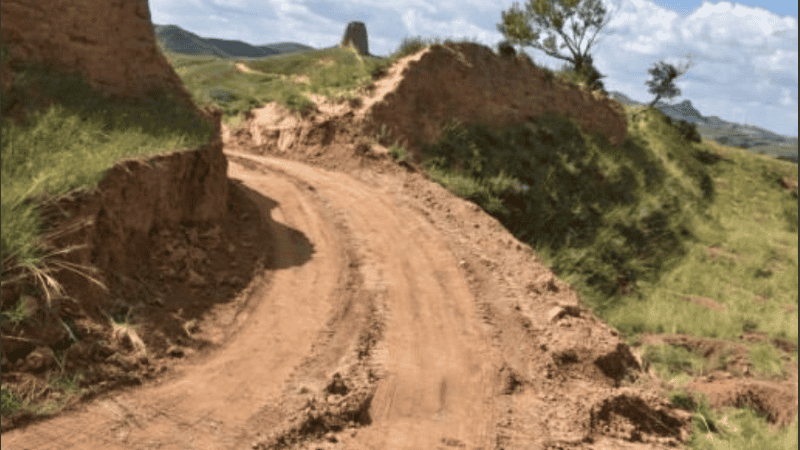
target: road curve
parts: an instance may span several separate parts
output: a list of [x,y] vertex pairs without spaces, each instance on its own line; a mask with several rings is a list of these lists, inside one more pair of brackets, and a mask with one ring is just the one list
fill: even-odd
[[[281,263],[270,283],[253,289],[254,308],[240,317],[238,330],[227,346],[210,356],[187,366],[181,375],[162,384],[129,390],[33,425],[3,434],[2,449],[215,449],[242,448],[242,436],[252,436],[252,418],[282,394],[302,364],[319,364],[315,371],[327,376],[348,353],[334,350],[328,358],[310,358],[323,336],[328,336],[327,348],[349,348],[359,326],[330,320],[332,313],[354,293],[343,288],[349,253],[356,252],[364,286],[385,315],[384,333],[370,358],[381,374],[369,409],[370,421],[344,448],[423,449],[452,445],[469,448],[492,448],[494,412],[490,338],[481,327],[468,286],[439,232],[417,211],[402,205],[390,196],[347,175],[280,159],[226,151],[230,158],[229,177],[241,180],[272,221],[283,225],[274,229],[275,255]],[[314,246],[308,262],[308,249],[298,247],[289,229],[301,231]],[[354,304],[351,321],[360,321],[367,306]],[[343,236],[341,225],[349,231]]]

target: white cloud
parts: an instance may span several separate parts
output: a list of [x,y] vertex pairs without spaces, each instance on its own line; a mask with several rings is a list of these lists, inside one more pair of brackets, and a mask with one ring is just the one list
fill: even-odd
[[212,0],[212,3],[217,6],[228,7],[241,8],[245,8],[249,5],[247,0]]
[[781,89],[781,97],[779,102],[781,106],[793,106],[797,107],[797,96],[792,96],[789,89]]

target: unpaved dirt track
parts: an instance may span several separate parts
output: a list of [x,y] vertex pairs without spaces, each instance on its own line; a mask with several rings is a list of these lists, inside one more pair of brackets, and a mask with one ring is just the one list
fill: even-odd
[[619,383],[639,366],[616,332],[579,305],[579,297],[497,222],[473,204],[456,197],[418,173],[378,159],[349,172],[333,171],[299,161],[243,152],[226,143],[230,178],[242,182],[242,190],[261,210],[273,241],[272,276],[263,282],[254,279],[250,298],[221,349],[188,362],[178,373],[160,382],[106,396],[48,420],[2,434],[2,450],[47,449],[381,449],[659,449],[685,442],[691,414],[678,412],[661,397]]
[[[266,400],[279,394],[284,382],[309,349],[312,342],[323,327],[337,283],[341,251],[335,236],[330,235],[326,225],[298,192],[298,188],[281,177],[247,177],[247,173],[233,166],[230,175],[243,177],[250,187],[266,196],[282,200],[280,206],[271,211],[265,206],[264,214],[272,213],[273,220],[303,232],[314,244],[315,257],[303,265],[296,265],[308,250],[296,246],[293,238],[285,233],[274,236],[277,262],[290,268],[276,271],[272,285],[255,290],[255,308],[238,319],[242,325],[233,341],[209,360],[186,368],[182,377],[158,387],[137,389],[108,400],[89,404],[83,412],[66,414],[49,421],[3,434],[2,449],[77,449],[188,448],[205,449],[228,448],[240,432],[239,428]],[[267,203],[264,198],[255,198],[256,202]]]
[[[492,429],[489,340],[477,322],[471,296],[452,256],[448,253],[436,231],[415,212],[399,207],[348,176],[278,159],[238,155],[254,159],[267,168],[279,170],[254,172],[232,161],[228,175],[264,197],[254,196],[273,220],[304,234],[314,246],[308,263],[277,271],[271,285],[255,290],[255,309],[240,318],[241,327],[228,345],[208,359],[186,368],[184,375],[156,387],[134,389],[107,400],[91,403],[78,411],[2,435],[2,449],[132,449],[136,448],[189,449],[243,448],[242,436],[251,434],[243,428],[265,403],[279,395],[284,384],[304,358],[313,353],[311,344],[318,339],[332,310],[354,292],[341,288],[340,278],[348,265],[345,245],[355,245],[363,278],[363,288],[374,292],[370,299],[389,304],[382,349],[375,352],[386,373],[372,402],[372,426],[358,438],[367,448],[434,449],[441,441],[463,442],[471,447],[489,447]],[[290,234],[275,235],[276,255],[286,267],[303,260],[309,249],[296,247]],[[337,228],[323,219],[312,199],[312,190],[301,186],[300,179],[330,203],[328,213],[339,214],[353,235],[349,240],[336,233]],[[339,345],[343,358],[359,330],[343,331],[364,321],[348,320],[332,332],[351,336]],[[329,361],[312,369],[323,382],[341,361]],[[270,198],[279,204],[270,210]]]
[[480,326],[469,289],[439,233],[416,212],[397,204],[390,198],[345,174],[324,171],[297,162],[240,154],[235,154],[309,184],[320,196],[330,200],[330,209],[346,215],[345,220],[354,238],[352,242],[358,252],[366,289],[374,293],[373,301],[379,302],[388,310],[381,350],[375,352],[373,363],[385,371],[370,407],[371,423],[350,446],[364,444],[365,448],[412,449],[434,448],[442,442],[461,442],[471,447],[489,447],[493,435],[491,365],[489,336]]

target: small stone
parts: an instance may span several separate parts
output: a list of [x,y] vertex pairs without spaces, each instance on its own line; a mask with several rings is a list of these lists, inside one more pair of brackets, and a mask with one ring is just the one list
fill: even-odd
[[547,314],[548,320],[551,323],[556,321],[565,315],[566,315],[566,310],[559,306],[557,306],[550,309]]
[[169,355],[173,357],[177,357],[179,358],[184,356],[184,351],[182,348],[173,346],[169,351]]
[[172,262],[179,262],[183,260],[187,255],[188,251],[186,248],[181,247],[174,250],[170,256],[169,255],[169,260]]
[[204,286],[208,284],[207,280],[198,274],[192,269],[188,269],[188,284],[191,286]]
[[240,286],[244,284],[244,280],[237,276],[232,276],[228,278],[224,280],[223,280],[221,284],[235,287]]
[[198,232],[196,228],[192,228],[187,231],[187,237],[192,245],[196,245],[198,242]]
[[329,442],[334,443],[338,442],[338,440],[336,436],[333,432],[329,432],[325,435],[325,439]]
[[25,370],[37,373],[42,372],[52,366],[55,361],[51,349],[48,347],[38,347],[25,358]]

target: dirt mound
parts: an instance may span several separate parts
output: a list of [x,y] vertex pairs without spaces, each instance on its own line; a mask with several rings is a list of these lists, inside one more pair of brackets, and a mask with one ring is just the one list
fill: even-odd
[[772,339],[771,344],[782,352],[787,376],[779,376],[755,378],[754,370],[749,359],[749,349],[744,343],[770,342],[763,336],[752,333],[746,333],[741,336],[742,343],[684,335],[644,335],[642,344],[657,345],[667,344],[674,347],[680,347],[702,357],[707,361],[724,361],[691,381],[686,387],[696,402],[700,400],[698,394],[703,394],[713,408],[718,409],[729,407],[750,407],[759,414],[763,414],[769,423],[782,427],[789,426],[797,414],[798,406],[797,383],[797,365],[793,364],[790,355],[797,350],[797,345],[789,340],[778,338]]

